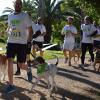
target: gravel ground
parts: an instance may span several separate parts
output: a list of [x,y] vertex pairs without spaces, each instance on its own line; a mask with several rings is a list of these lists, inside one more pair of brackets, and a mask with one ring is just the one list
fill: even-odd
[[[72,62],[72,66],[67,66],[69,65],[64,63],[64,59],[59,59],[58,70],[58,72],[55,78],[55,79],[58,89],[50,98],[49,93],[47,89],[46,81],[44,80],[42,80],[40,84],[39,84],[35,87],[35,91],[33,92],[30,91],[30,89],[32,85],[32,83],[29,83],[27,80],[27,76],[25,71],[21,71],[21,75],[19,76],[14,76],[14,83],[16,87],[16,92],[9,94],[5,94],[4,91],[5,86],[6,88],[6,84],[5,82],[0,84],[0,100],[100,100],[100,71],[99,73],[95,72],[92,66],[88,66],[84,68],[86,69],[85,71],[79,68],[80,61],[77,63],[76,64],[73,60]],[[33,77],[33,82],[35,81],[36,73],[36,68],[33,68],[32,71],[34,78]],[[54,59],[46,62],[54,63],[57,61]],[[16,65],[14,65],[14,72],[16,69]],[[86,61],[87,65],[88,64],[90,63]],[[6,78],[7,80],[7,77]]]

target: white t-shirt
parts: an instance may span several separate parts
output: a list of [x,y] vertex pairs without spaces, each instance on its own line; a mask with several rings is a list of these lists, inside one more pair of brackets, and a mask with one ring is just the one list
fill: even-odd
[[[42,24],[37,24],[39,23],[35,24],[33,23],[32,27],[34,32],[34,33],[39,30],[41,31],[41,33],[47,32],[46,31],[46,29],[44,25]],[[44,36],[41,35],[39,36],[38,37],[33,39],[35,41],[40,42],[44,42]]]
[[65,25],[63,29],[62,30],[61,34],[66,36],[65,37],[64,39],[66,39],[70,41],[74,41],[73,42],[75,41],[75,36],[71,33],[77,34],[77,30],[75,26],[71,25]]
[[83,24],[81,25],[81,29],[83,32],[82,43],[93,43],[92,37],[88,37],[88,35],[90,35],[97,30],[93,24],[87,24],[89,25]]
[[8,28],[9,26],[8,34],[8,38],[7,42],[9,43],[13,43],[26,44],[27,42],[27,28],[31,26],[32,26],[32,21],[30,19],[28,14],[23,12],[22,12],[18,14],[11,13],[13,14],[8,15]]

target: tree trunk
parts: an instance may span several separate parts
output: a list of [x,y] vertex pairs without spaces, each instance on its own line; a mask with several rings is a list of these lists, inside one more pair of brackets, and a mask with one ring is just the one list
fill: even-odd
[[44,18],[46,14],[45,9],[45,4],[44,0],[39,0],[38,12],[38,16]]
[[42,18],[43,20],[43,24],[45,25],[46,29],[46,33],[47,33],[44,38],[45,42],[45,43],[49,43],[51,39],[52,27],[51,21],[49,19],[51,18],[46,17],[45,5],[45,1],[43,0],[39,0],[38,12],[38,16]]
[[52,25],[50,20],[47,19],[49,18],[44,18],[44,24],[46,28],[46,34],[44,38],[45,42],[46,43],[50,43],[52,32]]

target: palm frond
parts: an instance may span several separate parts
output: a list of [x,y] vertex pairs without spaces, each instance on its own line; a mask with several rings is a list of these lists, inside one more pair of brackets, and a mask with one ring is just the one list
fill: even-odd
[[2,13],[9,13],[7,12],[11,13],[15,10],[9,7],[6,7]]
[[59,7],[63,2],[64,1],[59,1],[52,9],[52,15],[56,10],[56,9],[60,8]]

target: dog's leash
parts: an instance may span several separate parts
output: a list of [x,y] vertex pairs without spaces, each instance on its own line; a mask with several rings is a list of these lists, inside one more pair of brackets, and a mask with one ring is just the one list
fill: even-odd
[[31,54],[33,58],[37,58],[31,53],[29,54]]

